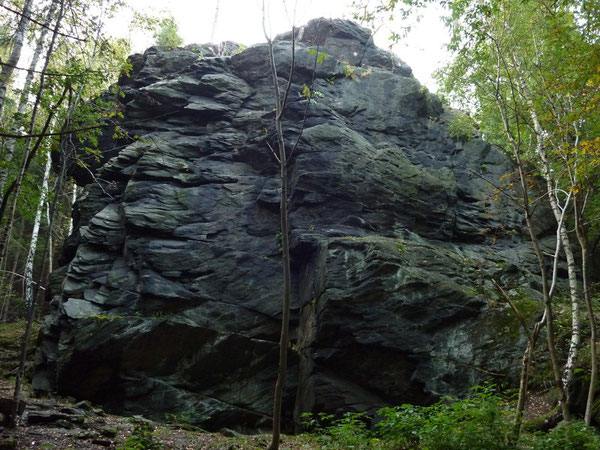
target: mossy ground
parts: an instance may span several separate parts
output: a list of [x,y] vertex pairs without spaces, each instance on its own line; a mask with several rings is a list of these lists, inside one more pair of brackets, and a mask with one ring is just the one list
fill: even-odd
[[[26,325],[24,319],[16,322],[0,323],[0,378],[4,379],[14,377],[19,363],[19,357],[22,340]],[[28,353],[28,362],[32,361],[35,350],[35,342],[39,329],[39,324],[34,322]]]

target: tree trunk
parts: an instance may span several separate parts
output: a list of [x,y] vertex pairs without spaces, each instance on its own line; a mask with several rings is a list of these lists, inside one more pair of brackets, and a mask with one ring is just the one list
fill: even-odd
[[[0,267],[6,257],[8,243],[12,231],[18,199],[23,181],[31,163],[44,139],[44,135],[47,131],[52,121],[55,114],[64,100],[69,87],[66,83],[61,96],[55,105],[49,111],[41,133],[39,137],[31,150],[29,146],[31,141],[28,139],[26,144],[20,169],[16,179],[11,184],[4,194],[0,206],[0,221],[4,217],[11,194],[12,198],[3,229],[0,235]],[[43,70],[32,114],[30,121],[29,134],[33,133],[37,117],[37,113],[41,102],[45,84],[45,73],[49,64],[56,41],[61,21],[63,16],[65,0],[61,0],[60,9],[53,32],[51,41],[47,51]]]
[[2,67],[0,73],[0,120],[1,118],[5,103],[7,88],[10,82],[10,79],[19,61],[25,37],[27,27],[29,23],[29,18],[31,11],[32,0],[25,0],[23,7],[22,14],[20,17],[10,55],[6,62]]
[[[43,136],[40,136],[31,151],[25,155],[17,178],[12,185],[12,200],[9,207],[4,227],[0,236],[0,265],[2,265],[6,259],[8,249],[8,245],[14,224],[16,209],[21,188],[29,167],[37,152],[44,138]],[[46,133],[55,113],[63,102],[67,92],[67,88],[65,87],[58,102],[51,110],[44,126],[42,134]],[[2,209],[5,207],[10,191],[3,196]]]
[[[536,152],[541,161],[542,174],[546,182],[548,200],[558,225],[559,237],[560,238],[567,262],[567,267],[572,316],[571,325],[571,340],[563,373],[562,380],[563,388],[566,394],[567,401],[570,405],[570,389],[581,343],[581,328],[579,298],[577,282],[577,271],[575,259],[569,237],[561,218],[568,206],[568,202],[561,208],[558,203],[551,170],[543,140],[544,133],[536,113],[533,109],[530,103],[530,115],[534,124],[537,139]],[[529,98],[525,96],[529,103]]]
[[589,291],[590,288],[587,274],[588,258],[587,244],[584,240],[581,247],[582,253],[582,269],[584,296],[588,316],[590,323],[590,333],[591,369],[590,382],[586,404],[585,415],[585,423],[590,426],[592,418],[592,408],[594,403],[597,379],[598,375],[597,346],[596,342],[597,330],[591,298]]
[[[71,209],[72,211],[77,200],[77,185],[74,181],[72,185],[71,202]],[[73,233],[73,229],[74,225],[72,216],[71,214],[68,221],[68,225],[67,236],[69,236]]]
[[597,327],[590,292],[590,287],[588,277],[588,267],[589,257],[587,231],[585,226],[581,202],[577,193],[574,200],[575,222],[575,229],[581,251],[581,267],[584,299],[586,306],[586,310],[590,324],[590,342],[591,364],[590,382],[586,404],[584,420],[587,425],[591,425],[592,415],[592,410],[595,398],[596,385],[598,374],[597,347],[596,343],[597,333]]
[[48,182],[51,164],[51,159],[48,151],[45,167],[40,194],[40,197],[36,211],[30,240],[30,244],[24,272],[25,280],[25,297],[27,308],[33,301],[33,268],[39,233],[44,207],[46,203],[48,188]]
[[269,48],[269,63],[274,94],[275,106],[275,125],[279,157],[275,156],[278,160],[280,169],[281,194],[280,201],[280,224],[283,270],[283,290],[281,330],[279,346],[279,364],[273,402],[273,421],[272,440],[268,448],[274,450],[279,448],[281,429],[281,414],[287,367],[287,350],[289,343],[289,320],[291,305],[291,280],[289,230],[288,191],[288,158],[282,125],[282,120],[291,86],[295,65],[295,28],[292,27],[292,57],[289,76],[286,89],[282,99],[272,41],[266,30],[265,18],[266,14],[264,0],[262,5],[263,19],[263,29]]
[[46,201],[51,163],[50,153],[48,152],[39,200],[34,221],[30,244],[24,272],[25,291],[25,295],[27,314],[27,323],[21,346],[19,365],[17,372],[15,381],[14,400],[14,408],[11,415],[10,426],[15,427],[18,421],[18,405],[20,404],[22,383],[24,375],[28,346],[31,334],[34,316],[34,308],[35,302],[33,280],[33,269],[41,220],[43,211]]
[[[528,391],[528,383],[532,357],[537,339],[537,334],[533,340],[533,336],[528,340],[526,349],[523,355],[522,362],[519,386],[518,402],[517,405],[513,428],[513,437],[514,441],[518,441],[520,435],[522,422]],[[536,323],[536,327],[538,327],[538,323]]]
[[546,320],[547,332],[547,345],[550,358],[552,371],[555,385],[561,396],[560,402],[563,416],[566,421],[570,421],[570,412],[565,390],[562,383],[560,366],[558,362],[554,334],[553,312],[546,268],[544,262],[543,254],[533,224],[530,200],[528,193],[528,183],[524,171],[524,165],[521,158],[520,147],[520,142],[515,140],[512,135],[511,130],[504,105],[499,97],[495,98],[502,121],[506,136],[511,145],[517,168],[523,203],[527,228],[534,251],[540,272],[542,288],[542,294],[544,301],[544,315]]
[[[532,244],[537,260],[542,280],[542,291],[544,302],[545,313],[547,332],[547,343],[555,385],[561,395],[560,402],[564,420],[569,422],[571,419],[569,406],[567,399],[566,391],[562,382],[560,367],[556,351],[554,332],[553,311],[552,309],[551,298],[549,294],[547,274],[544,263],[543,254],[536,234],[535,234],[530,211],[526,212],[526,222]],[[527,184],[519,158],[518,168],[522,189],[527,189]],[[526,195],[526,202],[530,201]]]
[[[43,49],[44,43],[48,30],[46,27],[42,27],[40,33],[32,58],[25,80],[22,90],[17,109],[18,119],[13,123],[12,130],[12,134],[17,134],[21,120],[24,116],[29,97],[29,92],[31,88],[35,74],[35,70],[37,66]],[[8,138],[6,143],[5,162],[7,163],[13,161],[16,139]],[[45,25],[49,27],[56,8],[56,2],[53,1],[48,10],[45,21]],[[3,192],[8,174],[8,168],[0,168],[0,192]]]
[[[14,258],[13,262],[12,269],[9,274],[8,281],[6,281],[5,272],[0,277],[0,288],[3,295],[3,302],[0,308],[0,323],[3,322],[8,321],[8,313],[10,305],[10,302],[13,297],[13,289],[14,279],[17,272],[19,260],[19,254],[17,253]],[[1,270],[6,271],[3,267]]]
[[[570,388],[577,359],[580,343],[580,328],[579,299],[577,285],[576,264],[569,238],[563,223],[560,218],[563,214],[557,200],[552,173],[543,138],[547,135],[543,129],[522,75],[519,75],[521,93],[526,101],[536,137],[536,152],[541,162],[541,171],[546,183],[548,200],[558,225],[559,236],[567,259],[567,264],[572,315],[571,332],[571,341],[561,381],[563,419],[570,422]],[[520,73],[520,67],[515,58],[515,63]]]

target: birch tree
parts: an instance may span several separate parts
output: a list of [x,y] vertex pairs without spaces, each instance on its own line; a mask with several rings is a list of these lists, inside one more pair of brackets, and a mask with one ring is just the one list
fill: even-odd
[[[12,158],[17,168],[7,175],[4,191],[0,197],[0,220],[4,223],[0,230],[0,267],[6,266],[11,249],[13,225],[18,219],[23,217],[23,206],[28,202],[21,196],[22,192],[40,190],[35,184],[41,182],[39,175],[30,173],[30,168],[36,166],[38,154],[52,137],[49,133],[52,121],[70,128],[72,122],[90,124],[88,134],[92,140],[99,131],[98,122],[101,118],[117,114],[115,102],[103,101],[100,97],[94,102],[87,101],[106,89],[109,82],[116,79],[123,69],[128,47],[122,41],[106,38],[103,33],[105,18],[114,13],[113,7],[120,2],[111,0],[79,1],[52,0],[48,5],[45,22],[34,20],[34,25],[38,27],[38,38],[20,97],[19,106],[12,122],[12,133],[2,133],[6,139],[1,158],[4,165]],[[60,173],[64,173],[63,166],[73,159],[67,154],[57,164]],[[50,229],[48,233],[48,239],[56,232]],[[53,134],[60,135],[63,131],[56,129]],[[26,129],[25,134],[21,130],[23,122]],[[32,225],[29,221],[34,217],[27,217],[28,226]],[[45,266],[52,267],[44,258]],[[35,88],[35,94],[31,95],[31,88]]]
[[[22,11],[20,12],[13,10],[10,12],[14,12],[20,16],[20,17],[12,45],[12,49],[9,57],[6,62],[2,62],[2,67],[0,71],[0,118],[1,118],[5,102],[7,90],[12,75],[19,61],[25,38],[26,31],[30,21],[30,17],[33,0],[25,0]],[[11,8],[3,6],[6,10]]]
[[[16,135],[23,122],[25,115],[26,108],[29,102],[30,93],[38,65],[52,20],[56,11],[57,1],[53,0],[48,8],[44,22],[45,26],[40,28],[40,32],[25,79],[21,92],[15,117],[10,130]],[[8,166],[12,161],[14,156],[16,141],[14,138],[8,138],[5,144],[5,150],[3,158],[4,165],[0,170],[0,194],[4,191],[7,176]]]
[[38,203],[34,220],[30,243],[26,261],[24,274],[25,296],[26,307],[28,314],[26,328],[22,339],[21,346],[19,365],[15,379],[15,386],[13,399],[14,401],[10,424],[13,428],[17,423],[19,405],[21,400],[22,388],[22,384],[24,376],[28,343],[31,337],[35,301],[34,290],[34,277],[33,279],[34,260],[36,255],[40,226],[47,198],[48,190],[48,186],[51,164],[51,160],[49,150],[46,155],[46,160]]

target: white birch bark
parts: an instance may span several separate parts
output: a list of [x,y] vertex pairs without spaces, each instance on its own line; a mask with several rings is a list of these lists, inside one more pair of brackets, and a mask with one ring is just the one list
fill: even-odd
[[28,18],[31,13],[32,0],[25,0],[23,7],[22,14],[19,20],[12,48],[9,57],[2,66],[0,73],[0,116],[1,116],[5,101],[7,89],[11,77],[19,61],[25,37],[27,27],[30,22]]
[[[521,74],[520,81],[521,89],[528,106],[528,111],[533,123],[536,139],[536,153],[540,159],[542,175],[546,182],[547,194],[550,205],[558,226],[557,230],[561,240],[563,249],[567,262],[567,267],[572,316],[571,325],[571,338],[567,358],[562,377],[563,388],[567,396],[567,402],[570,402],[570,389],[581,343],[580,301],[578,292],[576,263],[569,237],[561,217],[563,216],[563,208],[567,209],[567,205],[560,207],[557,195],[557,191],[543,137],[547,135],[542,126],[528,91],[525,81]],[[517,70],[522,74],[520,67],[516,62]]]
[[[46,197],[46,217],[48,229],[48,234],[47,238],[48,240],[47,245],[48,249],[47,268],[46,272],[49,274],[53,271],[53,239],[51,226],[52,226],[51,214],[50,203]],[[58,193],[55,193],[56,196]]]
[[[72,189],[71,200],[71,210],[72,210],[74,206],[77,199],[77,187],[76,183],[73,183]],[[69,219],[68,226],[68,231],[67,236],[70,236],[73,232],[74,222],[73,224],[73,219],[72,214]]]
[[[17,113],[20,119],[24,116],[29,97],[29,92],[33,83],[36,68],[40,59],[49,27],[42,27],[40,33],[25,80],[21,93],[17,109]],[[8,139],[6,145],[4,158],[6,162],[11,162],[14,156],[16,141],[15,139]],[[53,1],[48,10],[45,21],[46,26],[50,24],[56,8],[56,2]],[[0,170],[0,192],[3,192],[8,174],[6,167]],[[20,125],[19,121],[14,122],[11,130],[13,134],[17,133]]]
[[567,208],[567,205],[560,206],[556,195],[557,191],[554,185],[552,174],[545,147],[543,143],[543,131],[536,113],[531,107],[530,114],[534,123],[538,140],[536,151],[542,163],[542,174],[546,181],[547,187],[547,193],[550,205],[558,225],[558,229],[562,243],[562,247],[567,261],[567,268],[572,317],[571,326],[571,340],[562,379],[564,387],[567,393],[567,397],[569,400],[569,392],[573,377],[574,370],[576,366],[581,340],[580,302],[577,283],[577,272],[575,259],[570,240],[563,221],[559,220],[563,215],[562,210]]
[[25,266],[24,276],[25,290],[25,298],[27,307],[28,309],[34,300],[33,279],[33,268],[39,234],[40,224],[41,222],[48,191],[48,182],[51,165],[51,159],[48,153],[40,192],[40,197],[39,199],[33,226],[29,248]]

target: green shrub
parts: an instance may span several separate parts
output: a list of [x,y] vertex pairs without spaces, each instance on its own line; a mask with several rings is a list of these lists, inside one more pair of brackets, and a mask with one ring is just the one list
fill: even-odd
[[367,423],[371,420],[363,413],[346,413],[342,418],[334,421],[328,429],[328,433],[335,442],[343,448],[361,448],[365,445],[368,445],[372,436],[370,431],[367,427]]
[[465,114],[456,114],[452,120],[447,124],[447,128],[450,136],[454,139],[460,141],[466,141],[470,139],[474,136],[476,131],[475,124],[472,118]]
[[419,447],[430,449],[506,449],[511,428],[508,408],[503,404],[501,398],[494,393],[492,386],[474,388],[469,396],[462,400],[444,398],[432,406],[424,407],[405,405],[395,408],[384,408],[378,412],[385,418],[375,425],[379,436],[387,440],[396,440],[407,448]]
[[[493,386],[475,387],[466,399],[444,398],[432,406],[405,405],[380,409],[374,419],[359,413],[349,413],[339,420],[330,414],[304,415],[304,425],[322,449],[384,449],[469,450],[529,449],[538,450],[588,449],[600,449],[600,433],[579,421],[560,425],[548,433],[522,433],[519,442],[511,442],[514,415],[509,406],[494,391]],[[371,421],[375,426],[369,428]]]
[[343,418],[335,420],[330,415],[304,416],[309,419],[305,423],[318,434],[320,444],[325,448],[334,448],[375,449],[379,448],[412,449],[419,448],[435,450],[474,449],[491,450],[508,448],[510,435],[512,428],[508,409],[494,392],[491,386],[474,388],[470,395],[464,400],[444,398],[432,406],[422,406],[404,405],[392,408],[384,408],[378,411],[373,430],[369,430],[370,418],[363,414],[353,413],[346,414]]
[[567,424],[561,424],[548,433],[537,433],[535,439],[532,443],[533,450],[552,450],[575,449],[596,449],[600,448],[600,435],[596,429],[586,426],[584,422],[580,421],[574,421]]
[[379,441],[368,428],[371,418],[363,413],[355,413],[347,412],[341,419],[336,419],[333,414],[319,413],[315,415],[308,413],[302,415],[302,424],[306,430],[313,433],[314,437],[320,448],[329,449],[361,449],[382,448],[376,445]]
[[403,405],[395,408],[384,408],[378,411],[378,415],[383,416],[383,419],[375,425],[376,433],[384,439],[396,441],[399,447],[404,448],[418,448],[421,438],[421,430],[428,419],[430,408],[410,405]]

